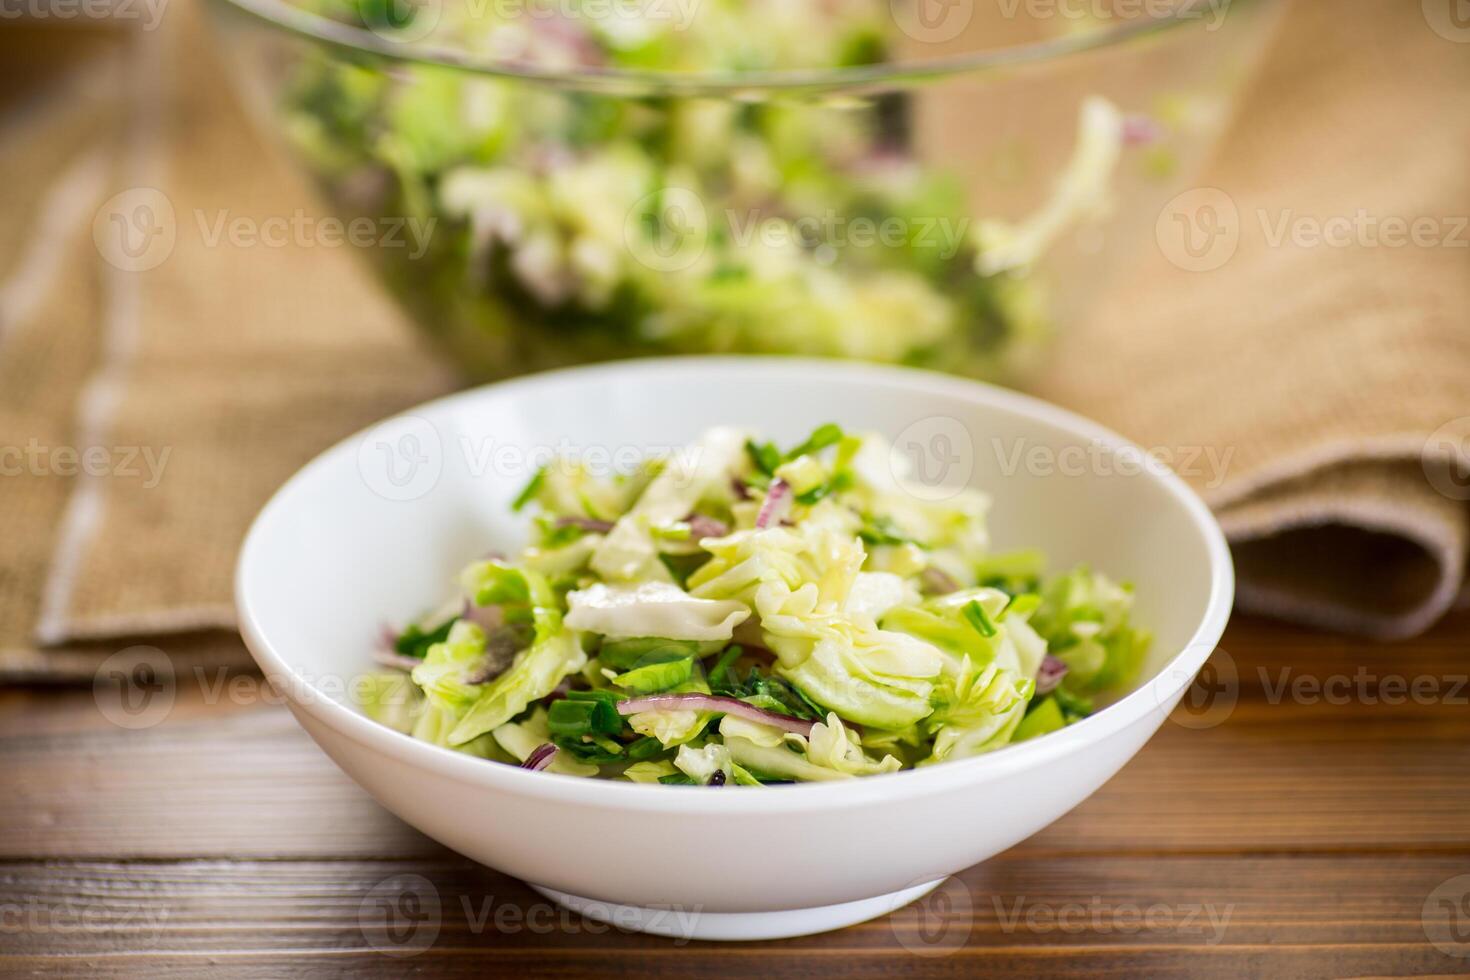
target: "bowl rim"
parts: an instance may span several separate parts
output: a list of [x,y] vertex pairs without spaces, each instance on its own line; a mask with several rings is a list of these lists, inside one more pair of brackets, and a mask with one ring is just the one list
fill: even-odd
[[[398,762],[487,789],[557,803],[571,803],[647,812],[669,811],[714,815],[786,813],[883,802],[897,795],[917,799],[1046,764],[1122,731],[1183,694],[1216,646],[1228,620],[1234,598],[1234,570],[1226,539],[1210,510],[1179,476],[1163,467],[1141,467],[1140,473],[1157,482],[1184,511],[1205,543],[1211,569],[1207,607],[1189,640],[1152,678],[1097,713],[1056,732],[991,753],[921,768],[834,781],[775,787],[766,792],[711,793],[703,786],[654,786],[528,770],[505,764],[496,764],[401,734],[324,694],[280,652],[260,620],[246,585],[268,524],[286,505],[295,488],[339,464],[340,457],[353,455],[371,425],[331,446],[300,469],[272,495],[250,526],[238,555],[235,574],[235,598],[240,630],[254,659],[275,688],[282,688],[293,714],[304,713],[334,732]],[[1099,424],[1035,397],[981,382],[914,368],[806,358],[714,355],[633,359],[539,372],[454,393],[399,412],[432,420],[490,393],[502,397],[552,381],[592,381],[615,374],[687,374],[704,369],[750,371],[810,379],[814,372],[830,372],[848,379],[916,389],[1029,416],[1118,451],[1142,452],[1136,445]],[[314,692],[309,699],[296,696],[302,689]]]
[[287,0],[214,0],[218,4],[295,35],[336,48],[402,63],[435,65],[503,79],[530,81],[551,86],[618,93],[680,96],[732,94],[748,98],[764,92],[820,92],[894,87],[971,72],[983,72],[1043,63],[1110,47],[1136,38],[1189,25],[1211,15],[1223,1],[1226,16],[1243,7],[1264,6],[1271,0],[1163,0],[1174,5],[1164,12],[1147,9],[1143,15],[1106,28],[967,53],[838,68],[792,69],[745,72],[676,72],[644,69],[550,68],[516,60],[473,55],[448,47],[407,43],[300,8]]

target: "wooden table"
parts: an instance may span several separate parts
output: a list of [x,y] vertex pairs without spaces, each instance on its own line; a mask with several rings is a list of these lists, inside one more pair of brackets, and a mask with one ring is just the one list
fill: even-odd
[[[397,821],[336,770],[253,677],[182,679],[169,717],[148,729],[124,730],[109,720],[90,691],[0,690],[0,974],[287,977],[332,975],[557,976],[929,976],[1101,974],[1130,978],[1163,974],[1242,976],[1470,975],[1470,876],[1470,837],[1470,617],[1463,616],[1413,643],[1383,647],[1243,619],[1231,627],[1193,710],[1181,712],[1125,770],[1083,806],[1034,838],[954,879],[924,904],[840,932],[765,944],[676,943],[601,927],[547,904],[521,883],[452,854]],[[402,947],[386,938],[374,910],[408,890],[426,899]]]

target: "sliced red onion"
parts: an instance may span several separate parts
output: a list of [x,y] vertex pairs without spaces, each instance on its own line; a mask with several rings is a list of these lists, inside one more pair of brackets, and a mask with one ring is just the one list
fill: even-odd
[[516,654],[533,640],[531,631],[522,624],[497,626],[488,633],[484,657],[476,667],[462,676],[463,683],[474,685],[485,684],[502,674],[513,664]]
[[534,145],[530,149],[530,167],[538,174],[544,176],[550,172],[571,166],[575,161],[575,157],[569,147],[562,143],[546,141]]
[[597,68],[606,61],[601,48],[593,39],[584,25],[577,20],[564,16],[560,16],[537,21],[545,35],[574,57],[580,67]]
[[772,712],[731,697],[698,693],[656,695],[622,700],[616,705],[620,714],[629,715],[649,711],[700,710],[734,715],[756,723],[769,725],[804,736],[810,735],[814,722]]
[[495,679],[504,669],[487,662],[483,663],[472,670],[464,672],[460,679],[463,684],[476,686],[486,684]]
[[778,478],[770,485],[755,522],[755,528],[763,529],[781,520],[789,510],[792,502],[792,494],[790,486],[783,480]]
[[932,595],[946,595],[958,591],[961,587],[960,583],[946,572],[935,566],[927,566],[920,574],[920,580],[925,592]]
[[695,541],[706,538],[720,538],[730,534],[728,524],[715,518],[699,514],[691,514],[684,520],[689,524],[691,536]]
[[461,681],[466,684],[477,685],[488,683],[510,666],[516,653],[529,641],[529,635],[523,626],[507,626],[504,622],[504,610],[498,605],[478,606],[466,598],[460,618],[479,625],[486,634],[486,655],[474,668],[461,675]]
[[503,623],[503,610],[498,605],[479,606],[467,599],[463,603],[461,618],[478,625],[488,634],[499,628]]
[[915,169],[914,161],[908,152],[895,146],[880,145],[854,161],[854,167],[861,173],[869,177],[894,179],[901,178]]
[[1150,144],[1161,138],[1164,134],[1164,129],[1158,122],[1149,116],[1140,114],[1127,116],[1123,121],[1122,132],[1125,145],[1132,146],[1141,146]]
[[1051,654],[1047,654],[1037,672],[1035,693],[1038,697],[1047,694],[1056,689],[1068,671],[1067,665],[1061,660]]
[[379,633],[379,649],[386,651],[395,651],[397,639],[400,631],[396,630],[389,624],[385,622],[380,624]]
[[552,762],[558,751],[558,747],[551,743],[543,743],[531,752],[520,767],[538,771],[548,767]]
[[576,527],[587,532],[603,534],[610,532],[614,526],[614,522],[579,516],[564,516],[555,521],[558,528],[567,527]]
[[379,664],[394,669],[405,671],[411,671],[423,662],[417,658],[396,653],[391,650],[383,649],[374,652],[374,660]]
[[336,184],[335,192],[349,202],[355,209],[364,213],[370,213],[373,208],[380,207],[393,189],[393,178],[391,172],[386,167],[368,165],[357,168]]

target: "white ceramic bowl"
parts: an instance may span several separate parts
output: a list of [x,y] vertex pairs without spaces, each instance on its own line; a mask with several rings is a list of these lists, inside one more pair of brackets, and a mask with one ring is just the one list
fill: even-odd
[[[923,894],[948,875],[987,858],[1038,831],[1087,798],[1135,754],[1166,717],[1216,644],[1232,606],[1233,576],[1227,547],[1211,514],[1180,480],[1101,427],[1037,400],[982,384],[905,369],[793,359],[691,358],[624,362],[538,375],[470,391],[433,402],[338,444],[304,468],[266,506],[246,538],[237,571],[237,600],[242,632],[260,667],[282,688],[297,719],[328,755],[390,811],[454,850],[533,883],[545,895],[587,914],[659,933],[701,938],[767,939],[835,928],[881,914]],[[413,617],[442,600],[458,567],[489,549],[519,545],[525,523],[507,507],[542,452],[570,448],[592,461],[683,444],[712,424],[740,424],[792,442],[825,420],[886,434],[935,490],[957,478],[992,494],[991,533],[997,548],[1038,546],[1058,569],[1083,560],[1137,586],[1136,618],[1156,635],[1139,688],[1084,721],[1047,736],[973,759],[837,783],[722,790],[579,779],[492,763],[414,740],[366,719],[351,705],[350,680],[368,670],[380,623]]]

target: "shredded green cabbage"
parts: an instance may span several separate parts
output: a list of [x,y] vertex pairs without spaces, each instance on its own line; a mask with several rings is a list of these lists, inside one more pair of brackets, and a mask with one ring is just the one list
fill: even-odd
[[[653,783],[740,786],[847,779],[965,758],[1054,731],[1091,713],[1093,700],[1127,689],[1139,671],[1151,637],[1131,622],[1133,591],[1084,566],[1050,577],[1038,552],[992,553],[985,529],[988,500],[975,489],[959,489],[941,501],[910,492],[889,467],[887,443],[828,424],[788,451],[735,429],[713,429],[683,459],[644,464],[633,475],[598,477],[571,460],[549,463],[526,487],[515,508],[534,508],[533,540],[517,559],[476,561],[459,576],[465,615],[410,624],[394,640],[391,659],[419,661],[409,674],[368,674],[357,693],[368,716],[422,740],[497,761],[535,764],[552,772]],[[1043,661],[1050,665],[1045,693],[1036,694]]]
[[[458,357],[460,368],[489,376],[631,353],[787,353],[869,359],[1002,378],[1023,367],[1051,330],[1045,282],[1032,271],[1061,237],[1106,211],[1124,150],[1122,112],[1097,94],[1080,101],[1077,143],[1048,200],[1019,223],[995,221],[970,174],[928,158],[916,139],[915,100],[903,92],[784,98],[649,96],[533,84],[407,61],[385,64],[310,45],[281,69],[279,110],[287,140],[344,215],[406,223],[403,246],[370,249],[388,284]],[[560,70],[656,72],[680,77],[891,63],[908,43],[882,0],[709,0],[673,5],[690,16],[668,18],[669,4],[626,5],[608,17],[605,2],[564,0],[559,17],[526,16],[527,4],[437,4],[405,23],[393,0],[296,0],[308,11],[389,37],[406,26],[417,43]]]

